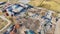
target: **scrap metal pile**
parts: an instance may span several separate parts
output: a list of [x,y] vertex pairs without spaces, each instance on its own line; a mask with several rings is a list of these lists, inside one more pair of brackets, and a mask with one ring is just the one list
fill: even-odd
[[[16,4],[18,3],[13,4],[7,3],[5,2],[0,4],[1,10],[0,8],[0,13],[2,13],[0,16],[5,17],[2,19],[6,18],[8,20],[6,21],[11,21],[7,23],[9,24],[8,25],[4,30],[0,31],[1,34],[50,34],[54,34],[56,26],[56,22],[57,24],[58,22],[60,18],[60,17],[56,17],[60,14],[56,15],[57,13],[53,11],[45,9],[46,8],[36,7],[32,6],[28,4],[22,4],[24,3]],[[9,18],[10,19],[7,18],[8,16]],[[2,22],[1,21],[1,23],[2,23]],[[0,30],[1,30],[1,29],[0,28]],[[4,33],[2,33],[2,32],[3,32]]]

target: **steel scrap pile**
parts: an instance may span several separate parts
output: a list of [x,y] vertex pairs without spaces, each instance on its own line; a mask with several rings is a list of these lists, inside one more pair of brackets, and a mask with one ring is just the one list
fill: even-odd
[[[1,6],[0,7],[1,7],[0,12],[1,13],[3,13],[2,16],[5,16],[5,18],[9,17],[11,19],[9,19],[12,23],[7,27],[3,33],[4,34],[54,34],[56,26],[56,25],[59,21],[60,17],[56,17],[59,16],[59,15],[60,14],[56,15],[57,13],[53,11],[45,9],[46,8],[36,7],[32,6],[28,4],[24,4],[20,3],[21,4],[14,3],[16,4],[4,3],[6,4],[2,3],[0,5],[3,5]],[[2,15],[0,15],[0,16],[1,16]]]

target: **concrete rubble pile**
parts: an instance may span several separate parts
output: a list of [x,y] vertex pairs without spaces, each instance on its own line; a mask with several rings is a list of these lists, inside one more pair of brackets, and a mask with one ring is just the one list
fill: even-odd
[[[3,32],[3,34],[57,34],[56,32],[58,28],[57,26],[58,26],[57,23],[59,23],[60,21],[59,21],[60,20],[60,17],[58,15],[60,15],[58,14],[58,15],[56,15],[58,13],[54,12],[55,11],[48,10],[44,8],[41,8],[41,7],[35,7],[28,4],[22,4],[22,3],[18,4],[15,3],[15,4],[9,4],[9,3],[6,3],[5,6],[4,3],[2,3],[4,6],[0,9],[1,11],[0,13],[3,13],[2,16],[5,16],[5,18],[9,16],[10,17],[10,21],[13,22],[5,29],[5,31]],[[60,34],[58,33],[58,34]],[[8,4],[8,5],[7,5]],[[2,10],[1,9],[2,9]],[[0,15],[1,16],[1,15]]]

